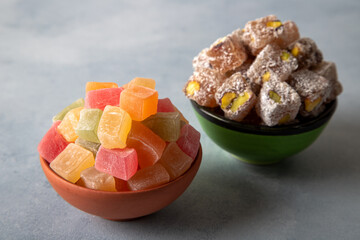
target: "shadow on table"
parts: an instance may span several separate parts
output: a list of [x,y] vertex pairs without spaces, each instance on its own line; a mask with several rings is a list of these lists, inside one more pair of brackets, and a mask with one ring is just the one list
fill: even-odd
[[[175,236],[179,237],[187,233],[197,233],[204,238],[204,236],[210,236],[217,232],[219,229],[232,222],[235,217],[238,221],[240,217],[244,225],[249,221],[263,214],[267,214],[268,209],[266,211],[262,208],[268,208],[266,196],[270,193],[255,184],[253,184],[245,179],[240,178],[232,179],[231,177],[220,180],[216,179],[215,173],[209,172],[198,172],[202,175],[196,178],[191,186],[180,198],[164,209],[156,213],[129,222],[111,223],[118,224],[127,229],[132,228],[135,230],[139,228],[152,234],[156,231],[163,237],[170,232],[169,239]],[[164,229],[163,233],[158,229]]]
[[311,181],[320,179],[324,180],[337,178],[346,177],[354,173],[359,173],[360,167],[360,161],[358,161],[358,157],[360,154],[359,136],[360,132],[360,120],[353,120],[349,121],[332,123],[327,126],[322,134],[316,142],[303,152],[298,154],[275,165],[263,166],[246,165],[249,170],[268,177],[275,177],[281,179],[292,179],[306,181]]
[[[203,164],[193,182],[182,196],[166,208],[156,213],[129,222],[109,223],[120,227],[115,231],[123,231],[120,229],[132,229],[135,231],[140,228],[142,232],[148,232],[152,234],[158,234],[170,238],[183,236],[186,233],[198,233],[201,237],[214,235],[219,229],[224,227],[235,219],[242,221],[245,227],[247,222],[271,210],[267,203],[267,197],[270,193],[268,190],[264,189],[257,183],[250,182],[251,180],[229,172],[242,171],[243,165],[235,164],[236,169],[230,168],[224,171],[219,171],[220,168],[212,168],[204,165],[209,164],[210,159],[210,155],[205,154],[202,165]],[[224,152],[219,152],[219,156],[224,156]],[[216,159],[223,161],[228,161],[228,159]],[[161,233],[159,229],[165,229]]]
[[[186,232],[197,233],[202,236],[211,236],[222,228],[229,224],[236,224],[240,228],[252,227],[261,218],[269,215],[273,216],[277,206],[292,201],[296,198],[293,194],[291,183],[301,188],[305,184],[322,181],[330,181],[351,175],[359,175],[360,163],[354,156],[359,156],[360,150],[356,134],[360,132],[360,125],[353,121],[352,124],[336,123],[328,126],[322,135],[313,145],[303,152],[276,165],[264,166],[255,166],[239,162],[221,150],[216,154],[206,154],[206,148],[202,165],[210,164],[201,167],[194,181],[187,191],[177,200],[169,206],[154,214],[130,222],[112,223],[129,229],[133,228],[135,232],[139,227],[154,234],[154,230],[160,231],[156,234],[162,234],[159,229],[172,229],[163,232],[174,234],[170,236],[179,236]],[[220,166],[217,161],[224,161],[225,166]]]

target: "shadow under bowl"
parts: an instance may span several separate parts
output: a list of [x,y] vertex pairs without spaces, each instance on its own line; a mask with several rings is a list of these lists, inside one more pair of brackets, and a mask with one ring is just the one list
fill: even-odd
[[112,192],[95,190],[79,186],[64,179],[55,173],[49,166],[48,162],[40,156],[40,160],[41,166],[49,182],[58,194],[65,200],[73,206],[87,213],[111,220],[128,220],[145,216],[160,210],[176,200],[187,188],[191,183],[199,168],[202,160],[202,148],[200,144],[199,151],[194,161],[189,169],[183,175],[168,183],[151,189],[145,190],[118,192]]
[[276,163],[297,153],[305,149],[315,141],[324,129],[335,111],[337,104],[337,99],[331,102],[326,105],[326,109],[316,117],[312,118],[304,118],[298,123],[276,126],[272,127],[260,125],[249,124],[238,122],[225,118],[222,113],[218,108],[211,108],[200,106],[195,101],[190,100],[196,116],[202,128],[209,137],[219,146],[239,159],[247,163],[264,165]]

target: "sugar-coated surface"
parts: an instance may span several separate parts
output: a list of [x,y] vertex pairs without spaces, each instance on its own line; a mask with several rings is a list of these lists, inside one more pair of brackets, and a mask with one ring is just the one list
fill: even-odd
[[113,82],[87,82],[86,85],[86,93],[90,91],[95,90],[107,88],[118,88],[118,84]]
[[137,121],[141,121],[152,115],[156,113],[157,111],[158,92],[150,88],[141,86],[135,84],[132,88],[128,88],[124,90],[120,97],[120,107],[124,110],[130,115],[133,120]]
[[[216,102],[215,97],[216,89],[221,86],[225,78],[220,75],[219,73],[212,69],[208,68],[208,69],[195,70],[193,74],[189,78],[187,83],[183,89],[183,91],[187,97],[195,101],[200,105],[210,107],[216,106]],[[187,87],[193,82],[199,83],[199,89],[193,93],[189,93]]]
[[97,134],[101,144],[106,148],[112,149],[113,148],[122,148],[126,147],[126,143],[127,137],[131,127],[132,120],[127,112],[118,107],[107,105],[104,110],[98,126]]
[[193,159],[183,152],[176,142],[170,142],[166,147],[162,156],[160,160],[159,161],[160,164],[165,167],[170,176],[170,179],[173,180],[180,176],[188,170],[191,165],[193,161]]
[[175,109],[170,99],[169,98],[166,98],[162,99],[158,99],[157,112],[174,112],[175,110]]
[[257,55],[267,44],[273,41],[279,35],[283,34],[283,28],[279,27],[280,28],[267,27],[267,23],[271,21],[277,21],[278,17],[274,15],[268,15],[270,16],[261,17],[247,22],[244,28],[243,38],[245,43],[249,46],[250,50],[253,55]]
[[[285,82],[269,81],[264,83],[262,88],[260,92],[259,99],[257,103],[256,110],[266,125],[270,126],[274,126],[278,124],[284,117],[287,118],[285,123],[291,123],[295,118],[299,110],[301,103],[301,99],[299,95],[290,85]],[[279,98],[278,102],[271,98],[270,91],[276,94]]]
[[164,140],[168,142],[176,141],[178,138],[180,134],[181,127],[180,118],[180,113],[176,112],[160,112],[156,114],[149,117],[142,122],[146,126],[159,136]]
[[[360,111],[359,90],[360,40],[359,21],[360,4],[358,0],[330,1],[278,1],[270,0],[248,1],[178,1],[41,1],[37,0],[21,1],[0,0],[0,87],[0,136],[0,239],[13,240],[43,239],[60,240],[66,239],[107,240],[140,239],[145,240],[192,239],[259,240],[263,239],[290,240],[314,239],[321,240],[358,239],[360,234],[360,164],[356,156],[360,156]],[[65,107],[85,94],[84,85],[89,81],[117,82],[120,86],[138,75],[156,79],[160,98],[168,97],[202,135],[203,160],[197,175],[188,189],[174,203],[154,214],[128,222],[113,222],[87,214],[73,207],[62,199],[51,187],[41,169],[36,147],[51,125],[51,118]],[[308,149],[280,164],[266,167],[259,167],[243,164],[212,142],[202,130],[188,101],[180,90],[193,71],[191,64],[193,57],[215,40],[242,26],[248,21],[272,13],[283,19],[295,20],[303,37],[311,37],[322,51],[325,59],[336,62],[339,80],[343,83],[344,91],[340,96],[335,114],[318,140]]]
[[53,117],[53,121],[63,120],[64,116],[71,110],[75,108],[82,107],[84,107],[84,99],[82,98],[80,98],[76,100],[69,105],[67,106],[57,114]]
[[330,85],[329,80],[326,79],[320,75],[308,70],[299,70],[291,75],[292,77],[290,83],[293,87],[299,94],[302,98],[311,98],[309,99],[314,100],[320,97],[327,97],[329,93]]
[[39,144],[37,149],[40,155],[46,159],[49,163],[53,161],[66,147],[69,144],[65,139],[57,130],[58,126],[60,125],[61,121],[55,121],[50,128],[42,138]]
[[[327,99],[331,92],[331,88],[332,86],[329,80],[314,72],[304,69],[305,70],[300,70],[296,72],[291,75],[290,84],[299,94],[303,103],[301,108],[299,112],[301,115],[306,116],[310,114],[315,116],[319,114],[323,109],[321,109],[321,103],[323,103],[325,99]],[[306,101],[314,101],[318,99],[321,99],[318,105],[310,112],[304,110]]]
[[132,148],[114,149],[107,149],[102,146],[101,145],[96,156],[96,160],[95,167],[99,171],[107,173],[113,176],[126,181],[132,177],[136,172],[138,168],[138,159],[137,155],[136,150]]
[[90,91],[86,93],[85,103],[85,107],[88,108],[97,108],[101,110],[105,110],[103,109],[108,105],[115,106],[119,106],[120,95],[123,90],[124,89],[120,87],[118,88],[106,88],[94,90]]
[[165,141],[160,137],[143,124],[139,122],[133,121],[132,124],[132,128],[129,134],[127,141],[127,147],[135,148],[137,153],[140,168],[144,168],[155,164],[161,157],[166,145]]
[[131,191],[128,186],[127,181],[120,179],[115,177],[114,180],[115,178],[115,182],[116,190],[119,191],[123,192],[124,191]]
[[249,77],[251,81],[257,84],[261,84],[263,81],[263,75],[268,71],[270,75],[270,79],[275,79],[281,81],[286,81],[292,72],[296,70],[298,66],[296,58],[289,54],[289,58],[287,61],[283,61],[280,56],[284,52],[286,52],[286,50],[279,49],[276,45],[269,44],[264,48],[262,50],[256,57],[253,63],[250,67],[247,72],[247,76]]
[[74,142],[78,137],[75,130],[78,124],[80,116],[80,112],[83,108],[84,107],[79,107],[71,110],[67,113],[59,125],[57,129],[60,134],[69,142]]
[[[257,55],[266,45],[274,41],[278,42],[279,46],[285,47],[300,36],[297,27],[293,22],[289,21],[282,23],[278,17],[274,15],[269,15],[267,16],[258,18],[254,20],[247,22],[244,28],[243,37],[245,43],[249,46],[250,50],[253,55]],[[267,25],[272,22],[279,22],[279,27],[274,27]]]
[[[221,107],[224,112],[225,117],[234,120],[239,121],[243,120],[252,109],[256,102],[256,95],[252,92],[250,84],[246,80],[244,76],[241,72],[237,72],[230,77],[226,79],[224,83],[218,89],[215,95],[215,98]],[[234,109],[232,107],[237,98],[244,95],[246,93],[249,97],[243,104],[238,107]],[[234,93],[234,99],[226,106],[222,106],[222,100],[225,94]]]
[[90,167],[94,166],[95,163],[93,154],[88,150],[80,146],[73,143],[70,143],[50,164],[50,168],[59,175],[70,182],[75,183],[79,180],[81,172],[86,169]]
[[310,38],[302,38],[293,43],[288,47],[289,51],[294,51],[294,47],[295,48],[297,53],[296,57],[298,61],[299,69],[304,68],[308,68],[314,66],[318,64],[323,60],[323,56],[322,53],[317,47],[316,43]]
[[176,142],[182,151],[192,158],[195,159],[196,156],[198,152],[200,144],[200,133],[193,127],[189,124],[185,124],[181,129],[180,136],[178,140]]
[[125,83],[125,88],[130,88],[136,85],[137,85],[150,88],[153,89],[155,89],[156,83],[154,79],[148,78],[137,77],[133,79],[126,84]]
[[166,183],[170,181],[170,177],[168,172],[166,170],[161,164],[157,163],[156,164],[137,171],[135,175],[131,178],[127,182],[129,189],[134,190],[143,190],[159,186]]
[[343,90],[342,86],[339,81],[338,78],[336,66],[334,62],[323,61],[322,63],[311,69],[314,72],[328,79],[332,89],[328,97],[323,101],[328,102],[329,102],[335,99]]
[[86,140],[91,142],[100,143],[100,142],[97,136],[97,131],[102,112],[100,109],[82,109],[80,113],[80,116],[79,121],[75,129],[76,134],[80,137]]
[[291,43],[299,39],[300,35],[298,28],[295,22],[293,21],[285,21],[283,24],[284,30],[282,35],[280,35],[277,41],[277,42],[281,48],[285,48]]
[[223,74],[230,70],[233,70],[247,60],[247,53],[245,47],[242,43],[238,34],[241,30],[238,31],[235,31],[227,36],[221,38],[216,40],[210,47],[206,52],[206,54],[208,57],[208,61],[211,67],[212,68]]
[[77,185],[97,190],[110,191],[116,191],[115,180],[113,176],[109,174],[102,172],[98,171],[94,166],[91,167],[86,169],[82,171],[80,175],[80,179],[76,182]]
[[79,145],[84,148],[92,152],[95,157],[96,155],[96,154],[100,146],[100,143],[91,142],[81,138],[82,137],[80,137],[76,139],[75,144]]

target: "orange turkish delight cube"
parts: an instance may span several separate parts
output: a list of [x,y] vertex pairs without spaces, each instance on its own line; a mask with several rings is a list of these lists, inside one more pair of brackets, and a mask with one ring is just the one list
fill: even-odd
[[136,85],[121,92],[120,99],[120,107],[127,112],[128,112],[132,119],[136,121],[141,121],[152,115],[157,113],[158,93],[157,91],[146,87]]

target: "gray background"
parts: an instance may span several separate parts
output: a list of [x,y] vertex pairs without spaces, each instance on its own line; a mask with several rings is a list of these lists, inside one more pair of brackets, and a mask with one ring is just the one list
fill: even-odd
[[[360,1],[218,1],[91,1],[18,1],[0,0],[0,7],[0,239],[241,239],[360,239],[360,164],[359,160],[360,104],[359,97],[360,86],[359,75]],[[114,81],[122,84],[137,76],[156,78],[160,97],[171,97],[173,102],[202,134],[202,142],[204,153],[202,165],[192,184],[182,196],[171,205],[152,215],[128,222],[113,222],[81,212],[61,199],[48,183],[41,169],[36,146],[51,124],[51,117],[72,101],[84,95],[86,81]],[[325,59],[337,62],[339,77],[344,87],[336,113],[320,138],[308,149],[280,164],[267,167],[256,167],[241,163],[215,145],[202,131],[187,100],[180,91],[192,72],[191,60],[201,50],[217,39],[244,25],[247,21],[274,13],[282,20],[295,20],[302,35],[312,37],[323,52]]]

